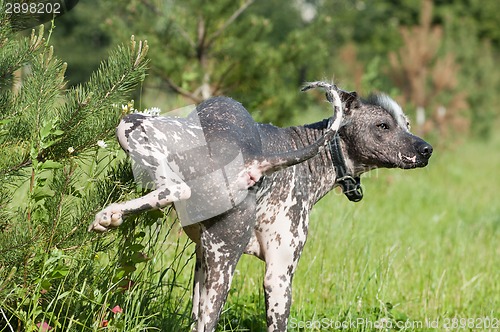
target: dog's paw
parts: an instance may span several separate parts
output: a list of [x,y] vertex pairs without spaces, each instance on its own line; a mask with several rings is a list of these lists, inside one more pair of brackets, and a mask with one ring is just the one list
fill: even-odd
[[90,231],[101,232],[99,233],[105,232],[111,228],[115,228],[121,225],[123,221],[123,216],[121,210],[112,205],[107,208],[96,214],[95,219],[89,226],[88,229],[89,233]]

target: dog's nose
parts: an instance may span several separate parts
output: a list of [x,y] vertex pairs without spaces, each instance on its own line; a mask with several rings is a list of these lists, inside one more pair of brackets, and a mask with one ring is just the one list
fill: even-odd
[[429,144],[425,142],[418,147],[418,151],[423,157],[427,159],[431,157],[433,151],[433,147]]

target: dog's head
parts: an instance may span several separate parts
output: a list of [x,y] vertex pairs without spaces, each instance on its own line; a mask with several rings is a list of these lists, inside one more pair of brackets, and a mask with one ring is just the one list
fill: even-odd
[[341,139],[345,142],[348,156],[357,168],[361,168],[365,170],[381,167],[388,168],[397,168],[407,169],[426,166],[433,151],[432,145],[411,133],[409,123],[400,106],[388,96],[383,94],[373,95],[366,99],[362,99],[354,92],[339,91],[344,110],[344,117],[343,124],[339,132]]

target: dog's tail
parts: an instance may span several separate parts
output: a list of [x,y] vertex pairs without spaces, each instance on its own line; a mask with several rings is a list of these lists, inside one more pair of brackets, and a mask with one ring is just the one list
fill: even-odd
[[306,91],[313,88],[322,88],[326,90],[326,97],[333,107],[333,115],[329,122],[329,125],[324,135],[312,144],[300,149],[256,158],[250,166],[256,171],[260,171],[261,174],[269,174],[281,169],[301,163],[317,155],[337,133],[342,121],[343,115],[342,103],[338,91],[339,89],[333,84],[319,81],[310,83],[303,87],[301,91]]
[[333,115],[330,120],[328,129],[325,135],[330,137],[326,138],[332,138],[337,132],[340,127],[342,120],[343,116],[342,101],[339,94],[345,93],[345,91],[339,89],[336,85],[321,81],[317,81],[315,82],[310,82],[302,87],[301,91],[307,91],[311,89],[317,88],[321,88],[325,89],[325,94],[327,101],[331,103],[333,108]]

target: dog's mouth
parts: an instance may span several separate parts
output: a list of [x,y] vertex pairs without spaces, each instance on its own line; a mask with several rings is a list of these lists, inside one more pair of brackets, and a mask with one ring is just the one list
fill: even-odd
[[405,155],[400,152],[398,154],[398,161],[395,166],[403,169],[407,169],[420,168],[427,166],[429,158],[423,158],[416,155],[412,155],[412,156]]

